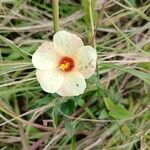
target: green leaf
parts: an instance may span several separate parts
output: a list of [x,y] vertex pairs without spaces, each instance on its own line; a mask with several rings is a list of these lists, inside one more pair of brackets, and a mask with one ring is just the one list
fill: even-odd
[[100,117],[99,115],[98,119],[108,119],[109,117],[109,115],[106,109],[103,109],[100,113]]
[[28,132],[30,137],[32,137],[32,139],[40,138],[43,137],[43,133],[39,132],[41,131],[39,130],[38,129],[31,126],[30,127],[30,128]]
[[60,108],[63,113],[67,115],[71,115],[75,110],[75,105],[74,101],[70,100],[69,100],[66,102],[62,103]]
[[75,132],[75,129],[76,123],[71,121],[66,121],[65,126],[67,133],[70,138],[72,138]]
[[85,103],[83,99],[79,97],[75,97],[74,99],[75,103],[77,106],[81,106],[85,105]]
[[104,98],[104,101],[106,106],[108,110],[112,110],[114,106],[113,101],[112,103],[111,99],[107,98]]
[[34,109],[48,104],[48,103],[54,98],[49,96],[51,95],[48,95],[43,98],[37,99],[36,98],[36,102],[34,101],[33,100],[30,104],[30,109]]
[[150,66],[150,63],[146,62],[147,63],[140,63],[138,66],[145,69],[149,70]]
[[137,7],[136,0],[128,0],[128,1],[133,7]]
[[109,113],[110,116],[117,119],[126,119],[132,116],[132,114],[127,110],[126,109],[123,105],[119,104],[118,105],[114,105],[114,107]]
[[126,68],[126,72],[127,72],[141,79],[150,85],[150,77],[149,73],[144,72],[137,70],[136,70],[132,68]]
[[104,101],[106,106],[109,111],[109,115],[114,118],[119,119],[126,119],[132,116],[132,113],[127,110],[123,105],[119,104],[114,104],[111,99],[107,98],[105,98]]
[[24,51],[13,43],[12,41],[8,39],[1,35],[0,36],[0,40],[4,42],[5,43],[15,51],[13,52],[16,52],[22,57],[27,60],[28,58],[29,60],[28,55],[31,55],[29,54],[28,53]]

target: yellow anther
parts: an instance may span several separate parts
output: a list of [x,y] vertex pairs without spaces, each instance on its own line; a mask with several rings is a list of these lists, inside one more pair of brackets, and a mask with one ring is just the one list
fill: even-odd
[[69,63],[64,63],[66,64],[60,64],[59,69],[62,69],[60,70],[64,71],[69,68],[70,64],[69,66]]

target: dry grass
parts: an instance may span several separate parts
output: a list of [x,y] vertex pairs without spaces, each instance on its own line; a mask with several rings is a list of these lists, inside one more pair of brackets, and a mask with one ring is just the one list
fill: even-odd
[[[40,44],[47,39],[51,40],[53,35],[53,24],[51,3],[47,0],[43,1],[39,0],[26,0],[22,1],[12,0],[1,0],[0,3],[0,93],[0,150],[45,150],[56,149],[65,150],[69,149],[74,150],[132,150],[150,150],[150,92],[150,24],[150,4],[149,0],[124,0],[122,1],[118,0],[103,1],[99,0],[96,5],[94,18],[96,31],[96,44],[98,56],[98,63],[97,74],[87,81],[88,86],[84,94],[78,97],[61,98],[55,94],[48,94],[43,92],[36,80],[35,75],[35,70],[32,65],[31,60],[31,56]],[[89,24],[86,11],[79,2],[71,0],[62,0],[60,4],[60,29],[68,30],[77,34],[84,40],[86,44],[91,44],[90,33],[90,24]],[[116,118],[111,115],[106,103],[106,99],[110,99],[117,106],[121,104],[128,112],[132,113],[132,116],[125,118]]]

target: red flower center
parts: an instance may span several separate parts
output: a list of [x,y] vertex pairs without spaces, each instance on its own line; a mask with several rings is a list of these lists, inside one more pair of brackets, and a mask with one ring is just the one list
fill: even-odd
[[74,67],[75,66],[74,61],[73,59],[67,56],[63,57],[62,57],[59,63],[59,69],[63,71],[67,72],[71,71]]

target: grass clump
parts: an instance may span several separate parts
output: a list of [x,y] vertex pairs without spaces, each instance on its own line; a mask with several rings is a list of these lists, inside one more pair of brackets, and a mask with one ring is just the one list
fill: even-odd
[[38,149],[42,150],[57,149],[88,150],[105,149],[142,150],[146,150],[150,149],[150,105],[149,101],[150,97],[150,52],[150,28],[150,18],[149,16],[150,4],[149,0],[127,0],[119,1],[115,0],[109,1],[92,1],[90,15],[88,1],[66,0],[60,2],[60,12],[59,28],[65,30],[76,33],[88,44],[95,45],[97,50],[98,57],[97,66],[97,74],[91,77],[87,82],[87,89],[83,95],[76,97],[61,98],[55,94],[50,94],[43,92],[36,80],[35,75],[35,70],[31,62],[31,57],[39,45],[45,40],[51,40],[54,33],[53,27],[52,4],[47,1],[23,0],[25,1],[5,0],[0,1],[0,99],[0,148],[3,150],[17,150],[21,149],[28,150],[33,150]]

